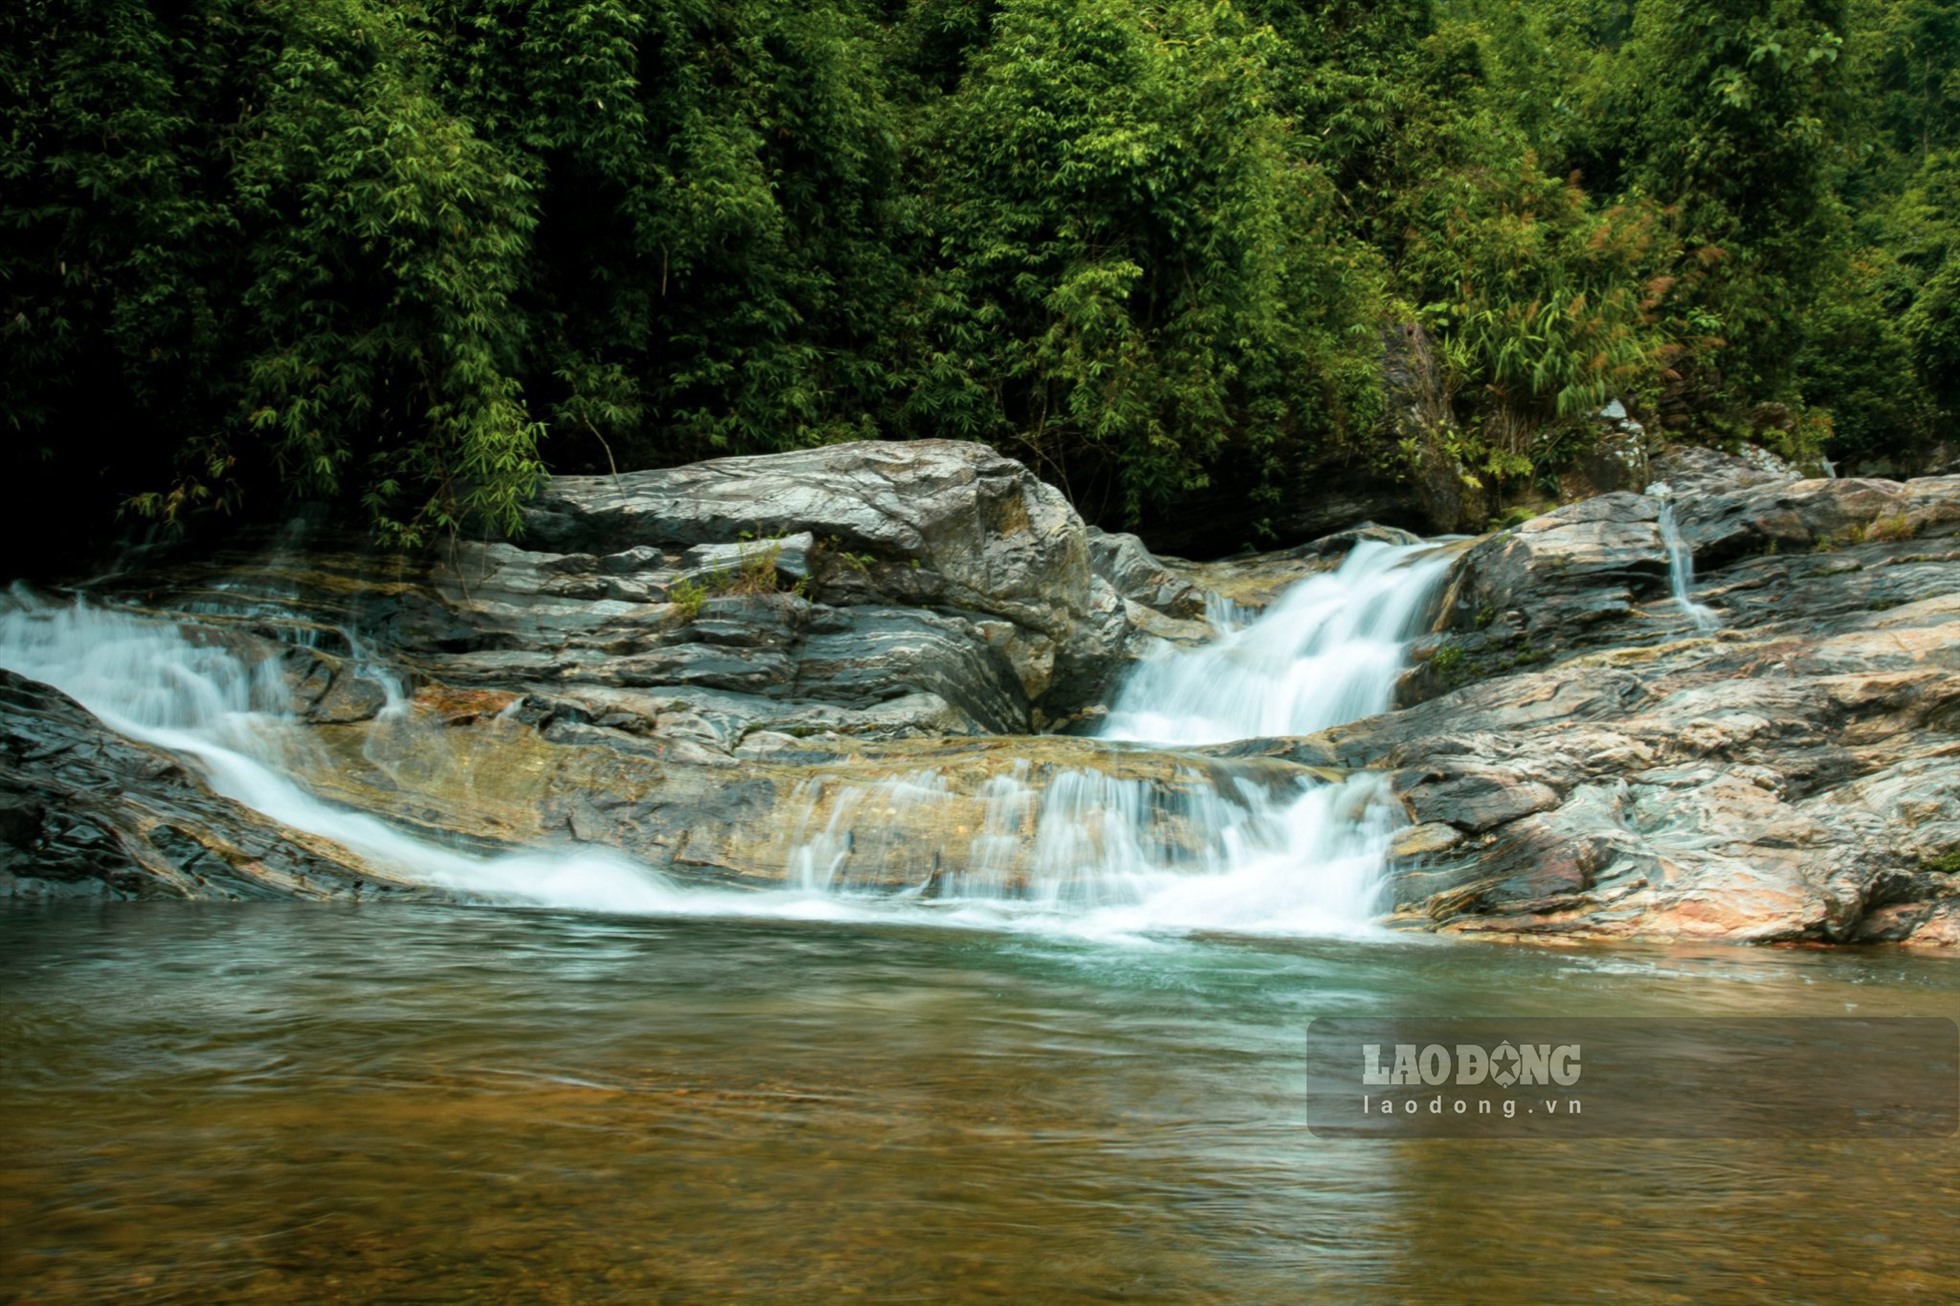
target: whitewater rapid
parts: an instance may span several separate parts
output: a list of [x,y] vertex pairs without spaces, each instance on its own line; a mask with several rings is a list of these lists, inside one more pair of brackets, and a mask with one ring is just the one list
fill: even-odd
[[[63,690],[114,730],[185,757],[222,793],[284,824],[331,840],[402,877],[482,902],[663,915],[751,915],[820,920],[905,920],[1105,937],[1210,929],[1260,933],[1366,934],[1378,912],[1388,842],[1401,818],[1379,775],[1274,788],[1223,768],[1181,770],[1174,800],[1159,786],[1085,767],[1035,773],[1024,763],[984,782],[984,819],[954,850],[913,844],[906,832],[933,828],[931,807],[954,800],[938,770],[856,784],[847,776],[818,776],[788,797],[790,839],[782,889],[751,891],[686,884],[610,850],[579,846],[488,857],[457,850],[308,793],[287,771],[291,750],[306,745],[275,663],[250,664],[208,631],[83,603],[48,604],[16,589],[0,612],[0,665]],[[1338,570],[1303,582],[1257,619],[1198,650],[1168,653],[1142,666],[1118,695],[1103,735],[1110,740],[1179,746],[1309,732],[1385,709],[1422,610],[1447,564],[1435,549],[1362,543]],[[405,711],[399,687],[371,657],[364,671],[382,684],[391,714]],[[1192,836],[1176,842],[1163,836],[1167,814]],[[945,852],[959,871],[931,873]]]

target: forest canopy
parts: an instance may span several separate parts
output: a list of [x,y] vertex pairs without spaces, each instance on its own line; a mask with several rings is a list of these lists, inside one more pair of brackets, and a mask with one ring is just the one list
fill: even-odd
[[1952,432],[1960,388],[1960,0],[1366,0],[1121,3],[1105,0],[223,0],[16,0],[0,13],[0,288],[13,484],[85,525],[279,511],[292,496],[353,505],[386,540],[508,528],[545,471],[608,471],[856,438],[971,437],[1022,457],[1106,526],[1164,522],[1201,492],[1235,495],[1260,514],[1327,467],[1446,476],[1482,490],[1479,512],[1549,481],[1586,446],[1592,414],[1614,399],[1673,438],[1720,444],[1755,438],[1798,460],[1913,470]]

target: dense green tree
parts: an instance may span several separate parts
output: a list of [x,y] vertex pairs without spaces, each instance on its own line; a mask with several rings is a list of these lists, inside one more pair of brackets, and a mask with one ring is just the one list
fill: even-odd
[[864,19],[833,4],[781,6],[763,0],[564,3],[560,0],[453,0],[430,15],[451,33],[450,93],[481,133],[511,154],[540,195],[542,219],[525,283],[535,337],[532,367],[557,432],[590,465],[595,435],[633,463],[685,460],[718,452],[784,448],[845,436],[872,435],[884,380],[879,343],[900,285],[889,214],[898,143]]
[[[1691,254],[1671,302],[1684,335],[1699,345],[1692,361],[1727,375],[1723,399],[1783,398],[1807,313],[1831,273],[1830,256],[1846,247],[1845,221],[1832,190],[1835,148],[1850,109],[1844,81],[1845,11],[1839,0],[1640,0],[1625,72],[1636,81],[1628,133],[1627,184],[1680,210],[1683,239]],[[1722,342],[1719,359],[1701,342]]]
[[1128,518],[1206,483],[1211,466],[1236,458],[1255,480],[1310,441],[1343,439],[1373,422],[1373,268],[1365,250],[1340,236],[1325,176],[1299,156],[1268,86],[1274,39],[1222,5],[1138,6],[1102,0],[1008,0],[957,94],[948,99],[927,147],[937,160],[927,194],[937,253],[912,317],[920,352],[898,420],[910,432],[966,435],[1009,443],[1093,508],[1116,502]]
[[214,507],[272,513],[287,494],[363,503],[374,527],[398,540],[509,526],[543,469],[596,471],[864,436],[984,438],[1026,457],[1102,520],[1164,521],[1196,490],[1268,504],[1331,454],[1409,469],[1403,431],[1380,424],[1384,333],[1435,342],[1438,446],[1463,477],[1506,492],[1540,480],[1585,445],[1588,412],[1616,396],[1691,439],[1776,438],[1792,453],[1911,467],[1933,456],[1960,413],[1960,0],[1224,0],[821,0],[790,7],[761,0],[22,0],[0,11],[0,382],[15,484],[97,531],[119,507],[182,523]]

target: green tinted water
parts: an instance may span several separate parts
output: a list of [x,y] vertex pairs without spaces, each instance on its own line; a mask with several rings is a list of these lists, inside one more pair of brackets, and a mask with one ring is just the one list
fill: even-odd
[[1642,1302],[1960,1300],[1960,1142],[1333,1142],[1304,1127],[1303,1029],[1315,1015],[1960,1014],[1960,959],[1873,952],[1517,948],[1421,939],[1387,943],[1206,939],[1115,946],[971,931],[771,921],[667,920],[441,908],[124,904],[1,910],[0,1291],[17,1301],[664,1301],[765,1300]]

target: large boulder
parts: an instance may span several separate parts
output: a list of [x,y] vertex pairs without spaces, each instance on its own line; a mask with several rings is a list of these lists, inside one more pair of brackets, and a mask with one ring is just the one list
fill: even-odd
[[[427,556],[380,555],[325,531],[304,542],[160,566],[117,582],[167,607],[314,626],[308,646],[338,652],[343,630],[356,630],[415,679],[583,702],[624,729],[670,729],[732,748],[749,734],[840,735],[880,739],[1025,732],[1092,704],[1147,643],[1133,637],[1131,618],[1170,620],[1121,600],[1092,569],[1088,530],[1059,492],[984,445],[934,440],[903,443],[855,443],[607,477],[562,477],[548,481],[513,540],[447,542]],[[382,705],[353,683],[324,710],[351,720]]]
[[[480,628],[504,628],[535,647],[545,676],[557,689],[589,684],[749,696],[749,729],[800,734],[836,730],[873,736],[1021,732],[1094,701],[1127,655],[1127,615],[1092,571],[1088,531],[1060,492],[982,444],[930,440],[898,443],[861,442],[607,477],[556,477],[527,512],[525,533],[513,543],[462,551],[438,590]],[[434,669],[447,679],[471,679],[472,668],[454,663]]]
[[[558,477],[550,481],[525,515],[525,548],[616,557],[638,548],[669,549],[752,540],[759,551],[770,541],[807,534],[853,563],[831,581],[843,598],[960,608],[1005,619],[1032,634],[1063,642],[1089,601],[1090,573],[1085,526],[1060,492],[985,445],[944,440],[857,442],[774,455],[729,458],[614,477]],[[1039,694],[1039,676],[1030,676],[1030,692]],[[853,570],[863,583],[845,583]]]

